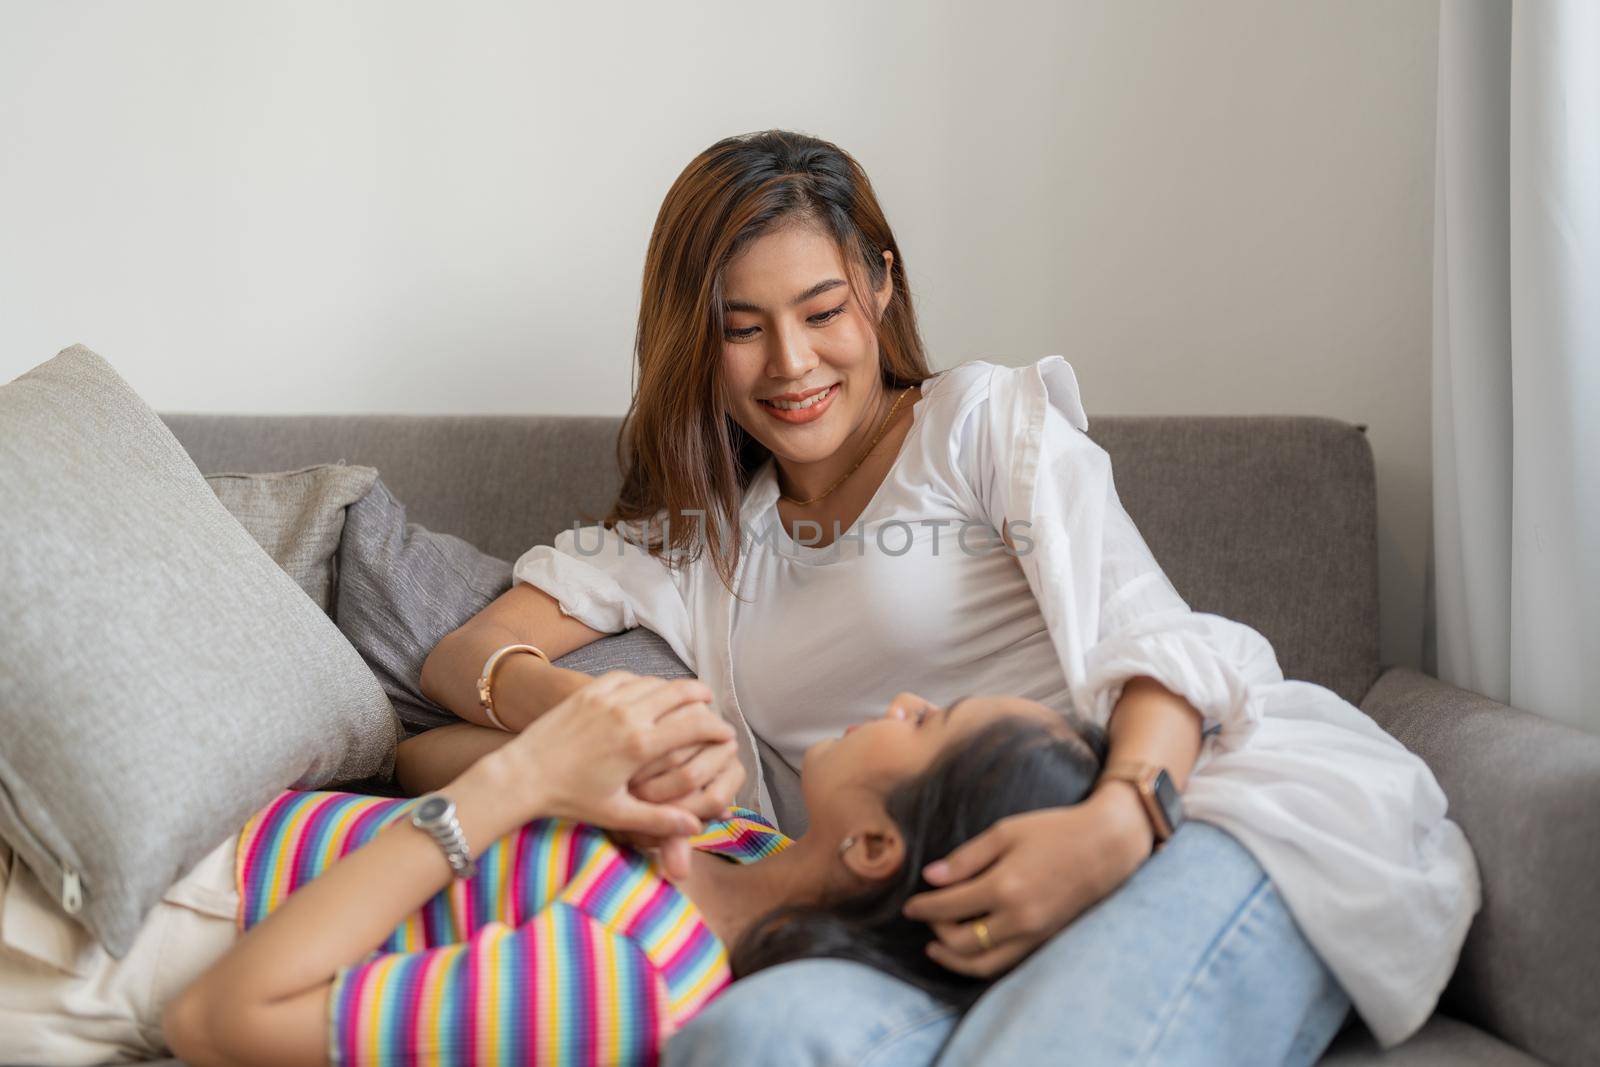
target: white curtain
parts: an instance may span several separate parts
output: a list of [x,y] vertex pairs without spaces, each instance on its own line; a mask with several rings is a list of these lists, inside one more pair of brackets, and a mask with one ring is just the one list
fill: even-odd
[[1600,0],[1441,0],[1437,105],[1432,424],[1434,490],[1431,619],[1426,667],[1444,680],[1526,710],[1600,732]]

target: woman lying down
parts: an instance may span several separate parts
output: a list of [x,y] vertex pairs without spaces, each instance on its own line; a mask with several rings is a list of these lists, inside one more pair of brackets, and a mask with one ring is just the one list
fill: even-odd
[[[170,1051],[188,1064],[653,1063],[671,1034],[738,976],[812,955],[848,956],[910,981],[959,1008],[972,1002],[986,983],[947,970],[927,956],[930,927],[901,916],[903,902],[923,888],[922,868],[1008,815],[1078,802],[1098,774],[1104,743],[1093,726],[1071,727],[1052,709],[1017,698],[972,696],[943,709],[903,693],[882,717],[812,746],[801,771],[810,829],[793,841],[746,809],[705,825],[679,807],[644,803],[629,791],[629,781],[668,752],[732,738],[732,727],[708,708],[710,691],[697,679],[666,681],[619,672],[602,675],[427,797],[400,800],[334,792],[285,792],[195,872],[237,892],[240,935],[199,938],[221,956],[157,1011]],[[693,834],[686,877],[669,881],[654,858],[612,840],[600,827],[663,838]],[[179,951],[171,966],[204,967]]]

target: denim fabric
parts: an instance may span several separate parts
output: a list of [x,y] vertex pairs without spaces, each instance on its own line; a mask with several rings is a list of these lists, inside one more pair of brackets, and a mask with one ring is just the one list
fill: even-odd
[[664,1062],[671,1067],[732,1064],[799,1065],[1055,1064],[1270,1065],[1315,1063],[1340,1028],[1350,1000],[1302,936],[1275,888],[1250,854],[1229,835],[1213,826],[1190,821],[1113,896],[1084,914],[983,995],[963,1019],[924,992],[870,968],[850,961],[819,959],[790,963],[740,980],[668,1042]]

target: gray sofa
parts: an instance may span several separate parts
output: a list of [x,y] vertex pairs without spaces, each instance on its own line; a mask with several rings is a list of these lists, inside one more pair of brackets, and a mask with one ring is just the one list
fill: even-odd
[[[1286,676],[1321,683],[1360,707],[1432,766],[1480,860],[1486,897],[1438,1013],[1412,1041],[1383,1054],[1354,1019],[1322,1062],[1336,1065],[1597,1064],[1600,1057],[1600,739],[1503,706],[1405,667],[1386,668],[1378,659],[1377,522],[1372,453],[1362,427],[1315,417],[1104,417],[1092,419],[1091,435],[1110,452],[1120,497],[1173,582],[1192,607],[1253,625],[1273,643]],[[163,416],[203,472],[283,470],[338,460],[374,466],[416,523],[461,537],[508,561],[572,523],[602,516],[619,481],[614,450],[618,419],[541,416],[260,416],[177,414]]]

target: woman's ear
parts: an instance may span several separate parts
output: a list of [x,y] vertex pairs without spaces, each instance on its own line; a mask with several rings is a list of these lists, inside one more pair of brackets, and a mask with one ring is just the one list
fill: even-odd
[[841,860],[852,875],[859,879],[870,882],[882,881],[894,875],[901,867],[905,854],[905,844],[895,824],[885,813],[881,819],[874,820],[870,825],[862,825],[847,839],[848,847],[841,849]]
[[878,308],[878,317],[880,321],[892,296],[893,288],[893,277],[892,272],[893,254],[891,250],[886,249],[882,252],[885,264],[885,278],[882,286],[875,295]]

